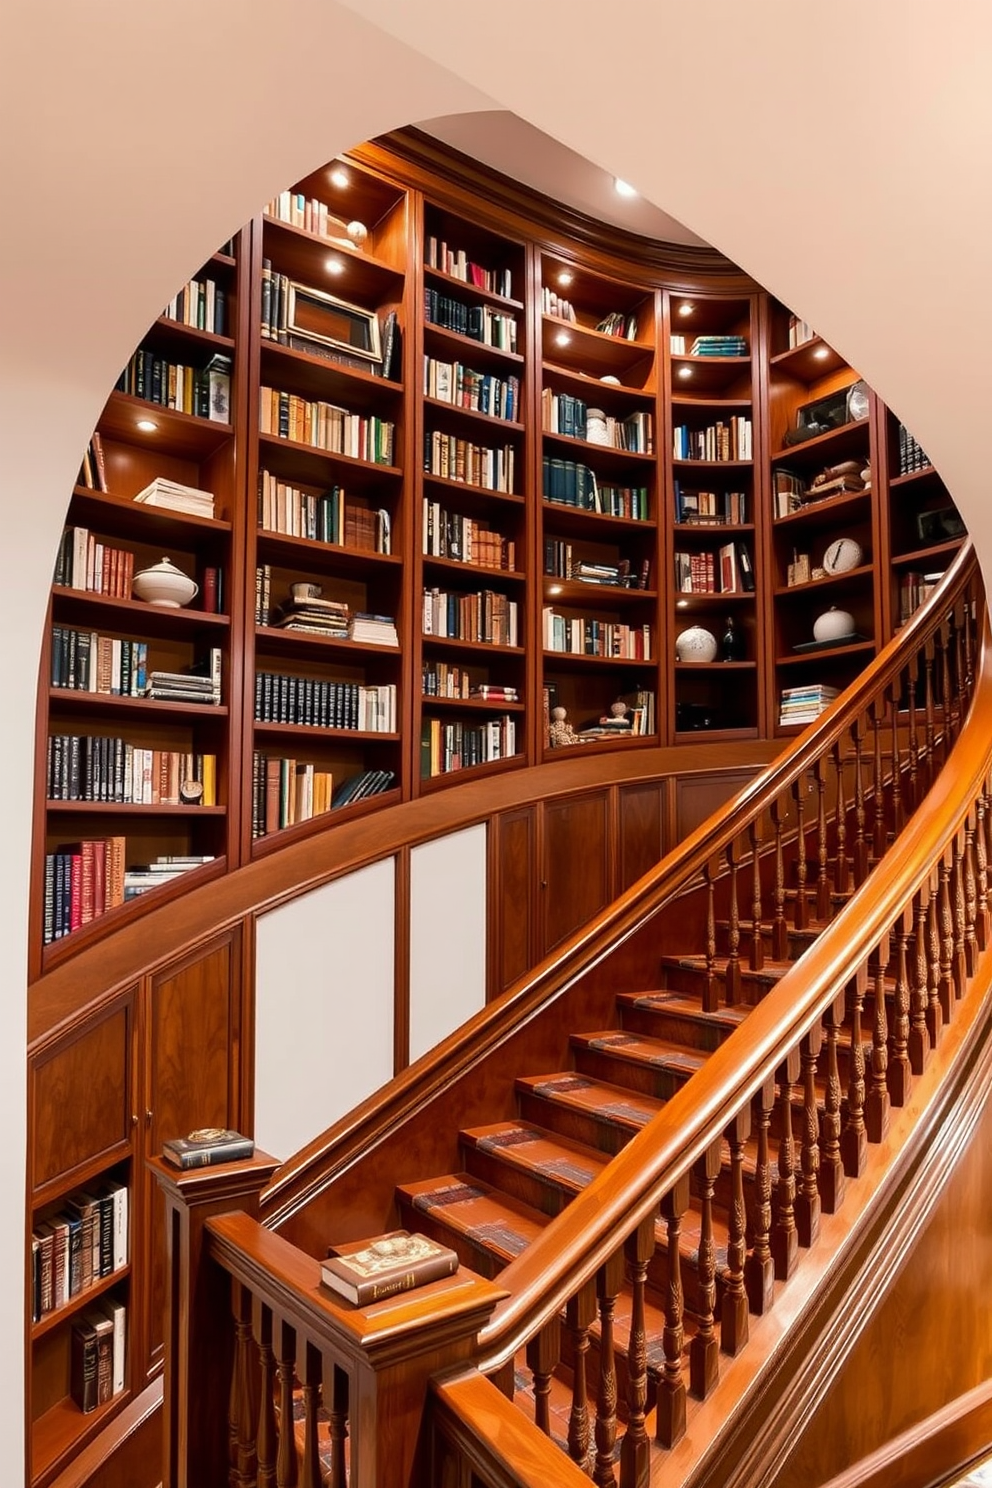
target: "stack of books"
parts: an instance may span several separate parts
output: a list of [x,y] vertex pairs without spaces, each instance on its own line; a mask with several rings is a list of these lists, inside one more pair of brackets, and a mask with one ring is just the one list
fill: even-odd
[[279,617],[275,622],[276,627],[299,632],[321,635],[329,639],[345,640],[349,638],[349,606],[344,602],[312,597],[298,600],[290,597],[280,607]]
[[337,809],[360,799],[387,791],[393,785],[395,778],[394,772],[387,770],[366,770],[348,778],[333,792],[332,809]]
[[357,612],[349,620],[347,630],[348,638],[353,641],[388,646],[398,646],[398,635],[393,617]]
[[213,855],[160,855],[151,863],[144,865],[135,865],[124,873],[124,900],[128,901],[172,880],[195,868],[214,861]]
[[518,689],[514,686],[486,684],[476,684],[471,687],[470,696],[476,699],[496,703],[515,702],[519,701]]
[[218,705],[221,701],[221,653],[219,648],[212,648],[203,662],[196,663],[190,671],[181,673],[158,670],[151,670],[143,694],[148,698],[160,701],[177,701]]
[[213,493],[179,483],[163,477],[158,477],[134,497],[135,502],[208,518],[214,518],[214,497]]
[[696,337],[692,344],[690,354],[694,356],[722,356],[726,357],[745,356],[747,352],[747,344],[745,338],[739,335],[724,335],[704,334]]
[[825,684],[811,684],[783,689],[781,695],[779,725],[806,724],[815,720],[830,704],[838,695],[839,689]]

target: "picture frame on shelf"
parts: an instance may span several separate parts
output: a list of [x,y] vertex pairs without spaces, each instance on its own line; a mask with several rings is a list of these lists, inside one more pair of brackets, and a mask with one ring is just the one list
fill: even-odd
[[376,312],[345,301],[325,291],[291,281],[289,287],[287,318],[287,330],[291,335],[325,345],[364,359],[371,364],[382,364],[382,349],[379,322]]
[[932,545],[962,537],[965,533],[965,526],[959,514],[952,505],[918,512],[916,518],[918,535],[921,542],[926,545]]

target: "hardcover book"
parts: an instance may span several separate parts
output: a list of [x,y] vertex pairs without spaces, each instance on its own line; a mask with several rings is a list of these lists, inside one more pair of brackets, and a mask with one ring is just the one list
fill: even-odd
[[322,1264],[322,1281],[331,1289],[356,1305],[364,1305],[454,1274],[459,1265],[456,1253],[421,1234],[398,1230],[367,1240],[329,1248],[329,1258]]
[[163,1158],[181,1169],[188,1169],[248,1158],[254,1154],[254,1143],[252,1139],[230,1129],[212,1128],[203,1128],[192,1131],[187,1137],[171,1139],[163,1143]]

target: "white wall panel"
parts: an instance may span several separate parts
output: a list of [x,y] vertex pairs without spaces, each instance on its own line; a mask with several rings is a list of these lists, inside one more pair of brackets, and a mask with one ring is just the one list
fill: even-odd
[[257,924],[256,945],[256,1141],[261,1148],[284,1160],[389,1079],[393,1072],[394,897],[395,869],[391,858],[331,882],[262,917]]
[[410,1060],[418,1058],[484,1005],[486,980],[486,828],[481,824],[416,848],[411,853],[410,1003]]

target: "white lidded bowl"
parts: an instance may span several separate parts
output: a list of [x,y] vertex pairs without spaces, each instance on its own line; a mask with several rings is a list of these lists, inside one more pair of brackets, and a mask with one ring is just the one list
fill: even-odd
[[718,643],[716,637],[706,628],[696,625],[681,632],[676,639],[676,659],[681,662],[711,662],[715,660],[718,652]]
[[147,603],[163,607],[178,608],[188,605],[199,591],[199,585],[164,556],[160,563],[142,570],[134,575],[132,586],[132,594]]
[[815,621],[813,627],[814,639],[818,641],[836,641],[849,636],[854,632],[855,626],[854,617],[848,612],[834,607],[820,614]]

